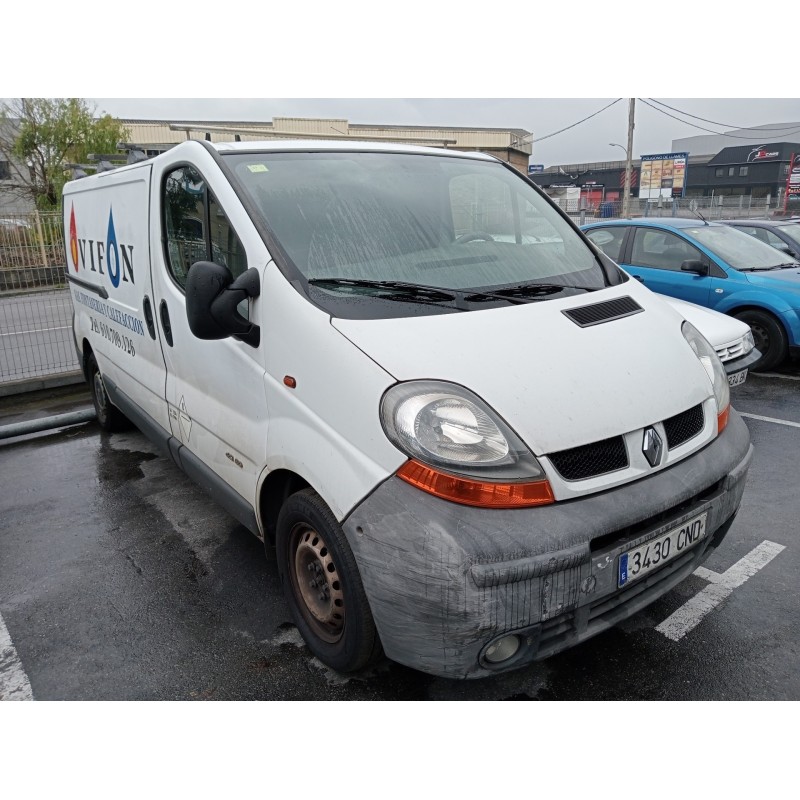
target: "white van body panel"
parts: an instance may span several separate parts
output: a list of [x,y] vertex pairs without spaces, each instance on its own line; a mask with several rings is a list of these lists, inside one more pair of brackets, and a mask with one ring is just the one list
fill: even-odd
[[[167,431],[170,427],[165,397],[166,368],[161,348],[159,328],[155,327],[155,339],[149,334],[143,314],[143,297],[153,298],[150,262],[149,221],[149,193],[151,164],[142,164],[99,177],[87,178],[66,184],[64,195],[64,225],[67,241],[67,267],[75,312],[74,329],[77,343],[83,353],[83,341],[89,341],[101,372],[126,390],[142,409]],[[96,287],[94,291],[80,285],[77,281]],[[106,299],[97,293],[103,291],[109,293]]]
[[[328,504],[336,517],[341,520],[353,506],[402,465],[408,458],[389,442],[380,424],[378,409],[383,392],[396,381],[333,327],[329,315],[312,305],[289,284],[272,263],[265,272],[261,296],[268,305],[263,316],[262,335],[266,356],[266,393],[270,416],[266,458],[267,470],[289,469],[306,479]],[[288,388],[283,381],[287,375],[296,379],[296,389]]]
[[[332,324],[400,381],[435,378],[463,385],[487,402],[538,456],[610,438],[666,419],[713,396],[713,386],[689,345],[681,346],[680,316],[633,280],[591,295],[460,314],[368,321],[337,319]],[[646,310],[618,320],[581,329],[561,311],[628,295]]]
[[[248,266],[262,271],[271,257],[232,188],[209,153],[198,142],[187,142],[154,162],[151,195],[151,249],[158,321],[162,301],[167,304],[174,345],[162,342],[167,368],[166,395],[173,435],[253,505],[258,478],[264,464],[268,421],[263,385],[264,365],[264,347],[254,348],[232,337],[216,341],[200,341],[190,331],[186,314],[185,293],[171,276],[161,239],[162,189],[164,177],[177,168],[189,163],[200,172],[244,246]],[[258,323],[269,298],[263,294],[250,302],[250,317]]]

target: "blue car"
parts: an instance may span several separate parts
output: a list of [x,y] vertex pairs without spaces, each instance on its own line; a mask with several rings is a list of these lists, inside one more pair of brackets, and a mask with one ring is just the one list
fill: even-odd
[[735,316],[751,326],[756,346],[763,356],[751,368],[763,371],[777,366],[791,353],[800,356],[800,263],[774,248],[735,228],[699,219],[667,218],[642,218],[633,220],[620,220],[584,225],[582,229],[593,243],[628,272],[654,291]]

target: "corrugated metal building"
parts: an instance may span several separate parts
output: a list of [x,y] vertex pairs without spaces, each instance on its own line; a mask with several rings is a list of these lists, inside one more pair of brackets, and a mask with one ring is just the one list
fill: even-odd
[[186,139],[205,139],[212,142],[241,141],[255,141],[280,138],[319,138],[337,140],[360,140],[397,142],[488,153],[510,164],[523,173],[527,172],[528,161],[532,152],[531,133],[523,129],[443,127],[427,126],[394,126],[354,124],[345,119],[275,117],[271,122],[211,121],[176,121],[124,119],[120,121],[129,129],[129,143],[140,146],[149,155],[155,155]]

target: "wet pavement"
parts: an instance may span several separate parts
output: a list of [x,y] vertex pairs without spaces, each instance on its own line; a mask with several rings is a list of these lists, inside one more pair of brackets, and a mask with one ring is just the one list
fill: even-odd
[[[755,451],[742,508],[724,543],[704,565],[714,573],[724,574],[766,541],[785,547],[735,588],[680,641],[670,640],[656,627],[709,585],[708,577],[692,576],[646,610],[589,642],[539,664],[489,679],[463,682],[435,678],[386,661],[367,675],[349,678],[332,672],[311,656],[291,622],[281,593],[273,553],[195,487],[136,430],[109,436],[92,423],[0,442],[0,612],[36,699],[541,699],[800,699],[800,627],[797,580],[800,573],[798,465],[799,427],[747,417]],[[800,424],[800,370],[788,369],[786,377],[753,377],[732,392],[735,407],[742,412]],[[4,400],[0,407],[0,424],[88,406],[86,389]]]

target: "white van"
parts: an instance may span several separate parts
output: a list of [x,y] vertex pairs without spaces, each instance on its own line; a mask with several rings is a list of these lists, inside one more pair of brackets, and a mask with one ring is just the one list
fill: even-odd
[[478,677],[521,666],[582,641],[643,608],[691,573],[722,540],[738,510],[752,453],[747,427],[730,407],[726,373],[710,344],[674,310],[596,251],[574,225],[525,176],[487,155],[387,144],[292,141],[223,144],[188,141],[151,160],[66,184],[64,210],[76,344],[103,428],[112,429],[126,416],[259,538],[274,546],[293,619],[314,654],[337,671],[359,671],[381,656],[444,677]]

